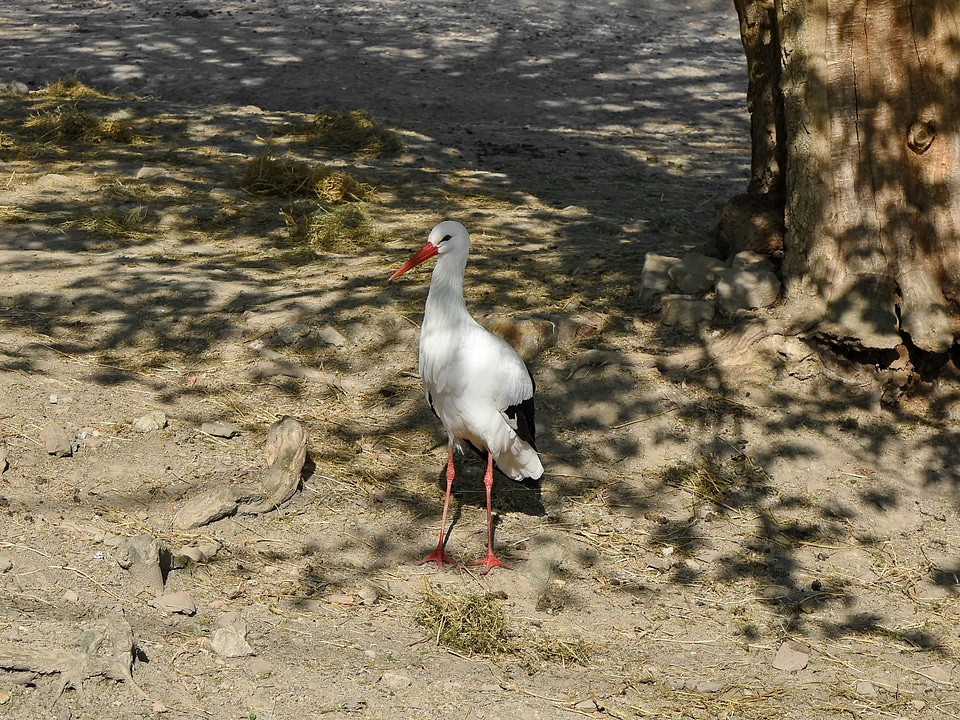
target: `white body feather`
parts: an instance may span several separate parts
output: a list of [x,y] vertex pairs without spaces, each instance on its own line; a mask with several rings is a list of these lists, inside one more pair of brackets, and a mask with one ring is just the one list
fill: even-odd
[[419,369],[428,400],[446,429],[450,441],[461,450],[460,441],[470,441],[478,450],[491,452],[499,469],[513,480],[538,479],[544,472],[537,451],[515,432],[516,425],[504,412],[533,397],[534,386],[526,366],[515,350],[506,341],[483,328],[468,313],[463,296],[463,278],[469,247],[469,237],[461,224],[449,222],[441,224],[431,235],[431,241],[437,241],[449,234],[448,247],[440,246],[440,255],[434,269],[425,309],[419,344]]

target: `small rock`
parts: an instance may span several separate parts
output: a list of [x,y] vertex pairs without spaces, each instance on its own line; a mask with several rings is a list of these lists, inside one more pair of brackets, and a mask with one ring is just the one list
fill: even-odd
[[241,614],[235,611],[228,611],[219,617],[216,622],[216,626],[219,628],[233,627],[239,632],[241,636],[246,637],[246,626]]
[[239,429],[230,424],[219,421],[203,423],[200,428],[202,432],[212,436],[226,438],[231,438],[239,433]]
[[671,288],[671,281],[668,273],[669,269],[680,262],[680,258],[652,253],[647,253],[641,275],[640,288],[640,300],[645,302],[656,296],[669,292]]
[[736,253],[731,262],[731,267],[736,268],[742,268],[758,264],[761,264],[768,269],[770,269],[769,264],[764,256],[757,252],[747,250]]
[[336,347],[343,347],[347,344],[347,340],[339,331],[332,327],[327,326],[317,331],[317,334],[321,341],[329,345],[332,345]]
[[394,691],[403,689],[410,686],[412,683],[412,679],[408,676],[402,674],[390,672],[385,672],[380,679],[380,684],[389,689]]
[[586,699],[576,703],[573,707],[575,710],[592,713],[597,711],[600,709],[594,699]]
[[856,693],[865,697],[875,697],[878,693],[876,688],[873,683],[867,680],[859,680],[856,684]]
[[5,573],[10,571],[13,567],[13,562],[9,557],[4,555],[0,555],[0,573]]
[[186,530],[197,528],[215,521],[236,514],[238,507],[238,497],[243,494],[238,490],[229,486],[212,488],[189,500],[175,515],[173,521],[175,527]]
[[193,598],[188,593],[180,591],[164,595],[157,598],[150,605],[169,613],[193,616],[196,612],[196,605]]
[[670,279],[680,293],[692,295],[708,292],[712,290],[717,278],[717,274],[727,266],[718,259],[698,253],[689,253],[684,255],[680,262],[670,267],[667,272]]
[[343,594],[330,594],[332,595],[327,595],[325,599],[332,604],[347,605],[353,605],[355,601],[354,596]]
[[359,596],[364,605],[373,605],[377,603],[381,597],[381,593],[379,589],[372,585],[364,585],[358,592],[358,596]]
[[8,450],[4,447],[0,446],[0,473],[4,472],[8,469],[9,465],[8,458]]
[[719,273],[716,289],[716,296],[718,304],[729,312],[744,309],[754,309],[773,305],[779,296],[781,288],[780,279],[763,263],[754,263],[749,265],[729,268]]
[[255,653],[251,646],[247,643],[241,631],[236,626],[232,626],[218,628],[213,634],[210,642],[212,650],[221,657],[234,658],[254,655]]
[[154,166],[142,166],[136,174],[136,179],[146,179],[155,178],[167,175],[168,171],[162,167]]
[[163,411],[157,410],[150,412],[135,419],[132,424],[133,428],[136,432],[145,433],[157,431],[167,426],[167,417]]
[[705,322],[709,322],[714,317],[714,303],[710,300],[693,298],[682,295],[664,295],[661,299],[661,324],[668,326],[675,326],[689,329],[693,329]]
[[2,88],[4,92],[14,95],[28,95],[30,91],[28,86],[24,83],[19,81],[14,81],[7,84]]
[[47,453],[59,457],[67,457],[73,455],[73,450],[71,440],[64,429],[54,424],[49,424],[42,429],[40,433],[40,438]]
[[64,592],[62,597],[64,601],[74,604],[78,603],[80,599],[78,593],[72,590],[68,590]]
[[716,693],[721,691],[724,686],[720,683],[713,681],[701,680],[695,683],[695,688],[697,692],[706,693]]
[[44,187],[53,188],[67,188],[74,187],[77,183],[73,180],[65,175],[54,173],[49,173],[39,177],[38,184]]
[[221,547],[219,543],[213,540],[199,543],[195,546],[185,546],[178,549],[173,553],[175,562],[178,567],[186,567],[188,562],[199,564],[203,564],[208,562],[217,554]]
[[282,344],[290,346],[300,346],[310,337],[310,327],[302,323],[296,322],[283,325],[277,329],[277,336]]
[[801,643],[791,642],[784,642],[780,647],[772,664],[773,668],[789,672],[796,672],[807,667],[811,651],[810,646]]

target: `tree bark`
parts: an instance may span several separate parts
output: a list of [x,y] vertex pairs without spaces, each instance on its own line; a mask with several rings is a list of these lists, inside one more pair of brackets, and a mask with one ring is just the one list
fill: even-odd
[[[782,174],[784,186],[785,255],[783,269],[788,315],[815,328],[815,332],[835,345],[862,351],[891,351],[901,345],[934,354],[950,351],[960,334],[960,58],[960,3],[911,0],[778,0],[772,15],[769,0],[735,0],[750,69],[771,61],[771,54],[749,37],[749,18],[769,18],[780,72],[750,70],[754,164],[768,163],[769,173],[754,166],[750,188],[763,188],[768,178]],[[781,99],[782,125],[770,122],[766,112]],[[775,141],[761,135],[762,127],[775,128]]]

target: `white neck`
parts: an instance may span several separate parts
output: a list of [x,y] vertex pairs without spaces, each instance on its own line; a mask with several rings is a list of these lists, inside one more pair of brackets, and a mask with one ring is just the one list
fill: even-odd
[[424,324],[437,324],[443,326],[449,326],[472,321],[466,306],[463,295],[464,275],[467,258],[465,254],[447,254],[439,258],[433,271],[424,314]]

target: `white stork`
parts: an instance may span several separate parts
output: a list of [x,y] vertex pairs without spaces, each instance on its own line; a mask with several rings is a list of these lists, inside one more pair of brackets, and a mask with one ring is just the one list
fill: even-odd
[[534,482],[542,478],[543,468],[535,446],[534,405],[534,381],[523,361],[512,346],[477,323],[468,312],[463,295],[464,273],[470,246],[470,237],[465,227],[458,222],[446,221],[434,227],[423,247],[390,277],[391,281],[433,256],[438,256],[427,297],[419,341],[419,369],[428,403],[448,434],[447,484],[438,546],[419,564],[434,561],[440,570],[453,561],[445,551],[446,525],[452,486],[455,478],[454,449],[462,450],[461,442],[466,442],[487,459],[484,481],[486,496],[488,544],[486,557],[472,565],[484,565],[483,574],[496,566],[510,568],[494,554],[491,503],[494,464],[512,480]]

